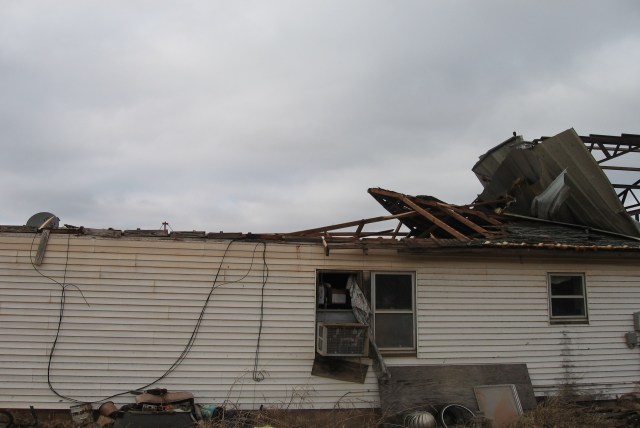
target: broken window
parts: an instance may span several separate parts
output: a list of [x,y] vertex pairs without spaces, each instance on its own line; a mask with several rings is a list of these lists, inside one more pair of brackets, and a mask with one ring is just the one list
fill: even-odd
[[321,270],[317,272],[316,285],[317,289],[317,306],[319,310],[334,311],[339,311],[341,310],[351,312],[351,301],[350,296],[347,290],[347,284],[351,276],[354,276],[357,284],[362,288],[362,271],[329,271]]
[[585,282],[583,274],[575,274],[555,273],[548,275],[549,293],[549,304],[550,320],[552,324],[577,323],[588,323],[586,292]]

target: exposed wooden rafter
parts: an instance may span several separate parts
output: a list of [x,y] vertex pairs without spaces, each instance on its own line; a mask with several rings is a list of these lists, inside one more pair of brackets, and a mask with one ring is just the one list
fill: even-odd
[[407,217],[417,215],[417,213],[412,211],[402,213],[384,216],[380,216],[364,219],[331,225],[316,228],[297,231],[284,234],[283,236],[322,236],[328,234],[329,232],[357,226],[356,232],[340,232],[331,235],[352,236],[356,237],[363,236],[388,235],[393,231],[387,230],[376,232],[369,232],[363,233],[363,229],[365,225],[375,223],[392,220],[398,220]]
[[415,202],[405,195],[395,192],[377,188],[378,189],[369,189],[369,193],[373,195],[389,197],[394,198],[400,201],[408,207],[418,213],[431,222],[455,238],[462,241],[468,241],[471,239],[449,225]]
[[[391,215],[374,217],[293,232],[280,235],[283,239],[298,238],[321,239],[327,251],[330,245],[340,244],[342,248],[350,242],[357,246],[370,243],[372,239],[385,241],[390,244],[399,240],[428,241],[436,244],[443,241],[450,241],[466,243],[478,238],[492,239],[502,235],[502,223],[495,214],[474,209],[469,206],[458,206],[446,203],[427,196],[411,196],[379,188],[373,188],[368,191]],[[398,222],[394,229],[389,229],[370,231],[364,229],[369,225],[384,222],[394,220]]]

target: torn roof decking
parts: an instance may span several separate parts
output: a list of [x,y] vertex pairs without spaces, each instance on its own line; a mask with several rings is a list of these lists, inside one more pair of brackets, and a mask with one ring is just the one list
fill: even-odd
[[[537,143],[526,142],[520,137],[514,137],[492,149],[482,156],[473,169],[485,188],[482,194],[478,197],[477,202],[492,204],[493,209],[502,209],[506,212],[574,224],[587,226],[636,237],[640,235],[637,223],[632,220],[606,176],[581,139],[572,128],[553,137],[546,138]],[[559,177],[563,182],[559,187],[563,192],[552,196],[557,198],[550,210],[542,215],[535,211],[537,199]],[[630,146],[631,152],[635,151],[634,146]]]

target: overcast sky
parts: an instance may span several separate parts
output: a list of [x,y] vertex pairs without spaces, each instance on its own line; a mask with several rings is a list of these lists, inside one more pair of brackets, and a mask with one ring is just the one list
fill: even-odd
[[91,1],[4,1],[0,7],[0,224],[23,225],[33,213],[51,211],[64,223],[94,227],[158,229],[167,220],[173,230],[283,232],[386,214],[366,192],[368,187],[381,187],[408,194],[428,194],[456,204],[470,203],[483,188],[470,170],[480,155],[517,132],[529,140],[573,127],[580,134],[640,133],[640,1],[375,1]]

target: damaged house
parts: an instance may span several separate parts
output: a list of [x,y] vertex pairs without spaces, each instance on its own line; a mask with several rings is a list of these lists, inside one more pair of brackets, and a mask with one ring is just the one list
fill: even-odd
[[[579,137],[572,129],[555,136],[529,142],[515,136],[483,155],[473,169],[485,189],[471,205],[455,206],[431,196],[412,196],[376,187],[368,191],[388,213],[376,217],[291,233],[245,234],[97,229],[59,225],[54,215],[35,216],[26,226],[0,226],[0,407],[66,409],[75,401],[129,403],[128,391],[153,387],[191,391],[198,402],[254,409],[263,406],[310,409],[389,407],[395,409],[459,402],[477,409],[473,386],[514,383],[523,408],[533,407],[536,397],[552,394],[566,383],[597,397],[608,398],[637,390],[640,379],[640,231],[637,221],[640,206],[634,192],[640,183],[612,184],[603,171],[609,162],[640,151],[640,135]],[[616,172],[639,172],[630,164],[610,168]]]

